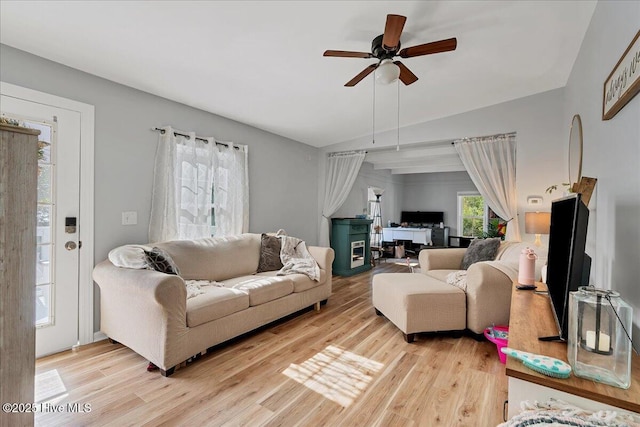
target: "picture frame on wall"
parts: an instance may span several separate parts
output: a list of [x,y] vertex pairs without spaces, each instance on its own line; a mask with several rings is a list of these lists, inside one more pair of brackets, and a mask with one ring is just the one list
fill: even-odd
[[639,30],[604,83],[603,94],[603,105],[602,120],[608,120],[614,117],[640,90],[640,30]]

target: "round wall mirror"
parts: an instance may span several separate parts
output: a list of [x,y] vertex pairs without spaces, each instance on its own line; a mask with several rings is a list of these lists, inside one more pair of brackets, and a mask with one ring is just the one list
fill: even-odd
[[572,120],[569,139],[568,160],[568,167],[570,190],[574,192],[581,178],[582,168],[583,144],[583,140],[582,125],[580,115],[574,115]]

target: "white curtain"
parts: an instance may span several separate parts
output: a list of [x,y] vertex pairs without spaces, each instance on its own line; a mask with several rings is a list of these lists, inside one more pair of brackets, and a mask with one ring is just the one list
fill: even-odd
[[210,236],[211,218],[211,201],[213,174],[213,155],[215,144],[212,137],[207,142],[197,139],[195,133],[191,132],[187,136],[175,135],[173,129],[167,125],[160,134],[156,156],[149,234],[149,242],[155,242],[182,239],[193,239]]
[[349,194],[357,176],[365,157],[365,151],[358,152],[338,153],[331,154],[327,160],[327,170],[324,199],[320,229],[319,244],[326,247],[330,246],[330,218],[332,214],[336,212],[345,201]]
[[502,218],[508,221],[506,239],[520,241],[520,234],[517,213],[516,173],[516,142],[515,135],[501,135],[492,137],[474,138],[456,141],[454,145],[471,179],[491,209]]
[[214,192],[215,236],[235,235],[247,232],[249,227],[249,194],[248,171],[248,146],[235,147],[232,143],[225,143],[227,145],[217,145],[214,158]]

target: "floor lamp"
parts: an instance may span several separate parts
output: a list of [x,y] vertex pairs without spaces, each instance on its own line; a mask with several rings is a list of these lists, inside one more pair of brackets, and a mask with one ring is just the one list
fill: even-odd
[[383,232],[380,198],[384,191],[383,189],[373,187],[373,190],[376,200],[372,202],[372,210],[371,214],[373,219],[371,233],[371,240],[370,245],[372,254],[372,262],[374,262],[373,252],[378,252],[379,256],[382,250]]

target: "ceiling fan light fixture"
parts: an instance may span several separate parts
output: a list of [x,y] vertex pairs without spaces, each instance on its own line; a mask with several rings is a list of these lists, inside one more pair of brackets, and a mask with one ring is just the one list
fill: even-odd
[[376,81],[382,84],[389,84],[393,82],[397,81],[400,75],[400,68],[390,59],[383,59],[380,64],[375,71]]

